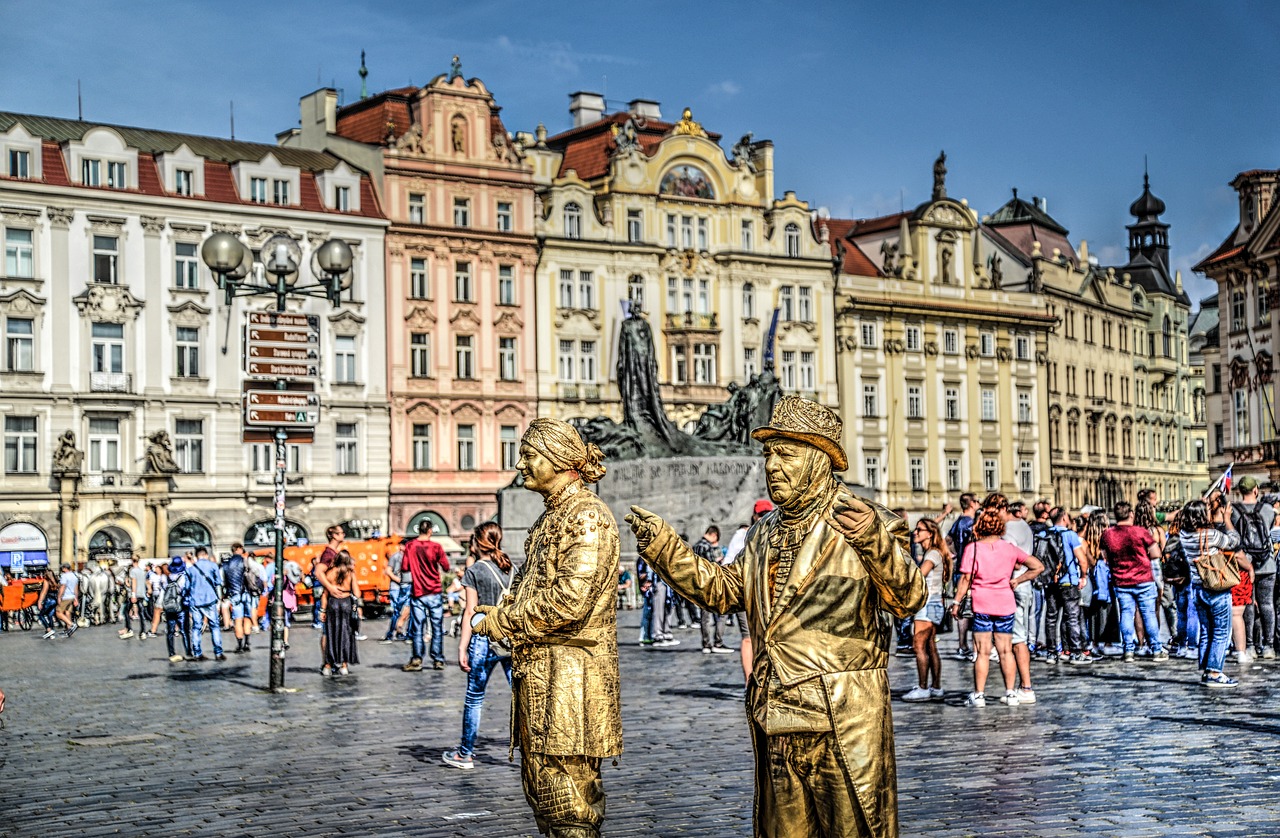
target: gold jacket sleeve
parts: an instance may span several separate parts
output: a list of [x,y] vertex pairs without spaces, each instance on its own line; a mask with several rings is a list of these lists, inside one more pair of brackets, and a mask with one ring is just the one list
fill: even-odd
[[721,615],[744,610],[742,565],[740,561],[728,566],[722,566],[697,556],[665,522],[660,531],[640,553],[655,571],[678,593],[699,607]]
[[869,503],[877,514],[862,531],[845,533],[846,540],[860,555],[872,584],[877,590],[882,608],[897,617],[904,618],[919,611],[925,604],[928,595],[925,581],[916,564],[910,557],[910,538],[906,522],[879,504]]

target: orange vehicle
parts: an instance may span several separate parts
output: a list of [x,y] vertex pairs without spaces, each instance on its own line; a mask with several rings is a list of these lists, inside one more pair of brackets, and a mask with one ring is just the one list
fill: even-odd
[[19,579],[0,586],[0,610],[14,615],[9,619],[16,621],[23,631],[29,630],[33,626],[39,610],[39,593],[42,587],[42,580],[38,579]]
[[[389,556],[398,548],[400,541],[395,536],[364,541],[347,541],[344,547],[352,556],[363,603],[367,614],[389,605],[389,582],[385,574]],[[299,607],[312,605],[313,595],[308,583],[313,562],[324,552],[326,545],[322,543],[296,547],[286,547],[284,552],[286,561],[296,562],[303,570],[303,581],[296,586]],[[257,550],[259,558],[270,560],[274,555],[272,551]]]

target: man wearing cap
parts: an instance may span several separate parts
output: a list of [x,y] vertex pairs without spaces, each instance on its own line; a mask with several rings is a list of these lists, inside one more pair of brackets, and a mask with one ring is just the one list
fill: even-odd
[[755,835],[771,838],[830,835],[890,838],[898,835],[895,762],[886,669],[892,632],[882,610],[900,618],[919,610],[927,598],[925,582],[909,555],[906,524],[883,507],[853,496],[833,475],[847,468],[847,458],[840,444],[841,422],[832,411],[804,398],[788,396],[777,402],[770,425],[752,432],[763,443],[768,491],[778,508],[750,528],[745,549],[732,566],[718,566],[694,556],[662,518],[635,506],[628,518],[642,555],[684,596],[719,613],[746,611],[756,655],[746,697],[756,761]]
[[474,633],[512,647],[512,748],[520,746],[522,785],[540,831],[555,838],[598,838],[605,811],[605,796],[600,775],[601,760],[621,755],[622,739],[616,623],[616,571],[619,559],[619,536],[616,521],[606,505],[583,484],[599,482],[605,472],[599,447],[584,442],[575,428],[557,419],[542,418],[532,421],[521,442],[517,467],[526,488],[543,496],[546,508],[529,532],[526,542],[527,561],[513,578],[511,592],[499,605],[476,608],[485,618],[474,627]]

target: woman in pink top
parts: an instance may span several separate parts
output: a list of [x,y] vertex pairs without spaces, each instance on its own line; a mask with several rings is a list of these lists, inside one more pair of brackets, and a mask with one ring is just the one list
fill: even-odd
[[[1015,606],[1014,587],[1032,581],[1043,569],[1042,563],[1009,542],[1002,540],[1005,527],[999,506],[993,505],[981,510],[974,526],[975,540],[966,547],[961,563],[961,577],[952,608],[953,616],[966,593],[972,593],[973,629],[975,646],[974,671],[975,690],[966,701],[967,706],[983,707],[986,703],[984,691],[988,675],[993,636],[1006,689],[1002,702],[1013,707],[1019,703],[1014,687],[1016,671],[1012,650],[1012,640]],[[1016,565],[1025,565],[1028,571],[1015,579],[1012,575]]]

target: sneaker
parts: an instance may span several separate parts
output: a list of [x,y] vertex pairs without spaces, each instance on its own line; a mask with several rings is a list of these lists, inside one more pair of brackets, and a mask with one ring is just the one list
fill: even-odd
[[349,675],[349,669],[348,665],[344,663],[341,666],[339,670],[339,674],[343,676]]
[[1218,673],[1214,675],[1210,675],[1206,673],[1201,682],[1204,686],[1212,688],[1232,688],[1237,686],[1238,682],[1222,673]]
[[1129,662],[1133,662],[1135,659],[1135,653],[1131,651],[1125,651],[1122,656],[1122,662],[1128,663]]
[[940,701],[944,699],[946,693],[940,688],[930,688],[929,692],[931,701]]
[[200,655],[192,657],[191,660],[197,662],[206,662],[210,659],[202,653]]
[[125,633],[128,630],[124,629],[121,629],[117,631],[118,636],[123,637]]
[[331,676],[333,671],[331,666],[326,664],[321,668],[320,673],[323,677],[327,677]]
[[1009,706],[1017,706],[1020,704],[1020,700],[1016,692],[1017,691],[1008,691],[1000,700],[1002,704]]
[[971,692],[965,702],[965,706],[976,707],[985,707],[986,703],[985,695],[983,693]]
[[147,632],[143,632],[138,635],[139,640],[145,640],[149,636]]
[[931,694],[928,688],[917,686],[902,696],[902,700],[908,702],[922,702],[930,700]]
[[66,631],[65,636],[69,638],[78,630],[78,624],[74,624]]
[[421,659],[413,658],[411,661],[402,667],[402,671],[411,672],[421,671],[423,667]]
[[355,640],[360,641],[364,641],[368,640],[368,636],[360,633],[355,634]]
[[958,649],[950,656],[956,660],[965,661],[969,660],[970,651],[966,649]]
[[734,654],[737,650],[724,646],[715,646],[710,650],[714,654]]
[[130,630],[125,630],[119,634],[120,639],[124,640],[129,639],[135,636],[134,632]]
[[1249,650],[1245,650],[1238,653],[1236,657],[1236,663],[1243,665],[1247,665],[1253,662],[1254,658],[1254,653]]
[[1069,662],[1073,665],[1090,665],[1094,662],[1091,656],[1084,653],[1078,653],[1071,656]]
[[1198,657],[1198,649],[1194,649],[1190,647],[1184,647],[1179,656],[1181,659],[1193,659]]
[[389,645],[395,642],[392,638],[388,637],[384,637],[383,639],[378,642],[382,645]]
[[665,647],[672,647],[680,645],[680,641],[671,637],[667,637],[667,638],[661,641],[657,645]]
[[43,635],[43,639],[51,639],[56,636],[56,631],[53,629],[48,629]]
[[1015,692],[1019,704],[1031,705],[1037,703],[1036,695],[1033,689],[1029,688],[1018,688]]
[[989,660],[993,662],[999,661],[999,655],[997,651],[993,648],[989,655]]
[[1261,654],[1261,658],[1265,660],[1274,660],[1276,657],[1276,651],[1272,648],[1264,648]]
[[1152,662],[1167,662],[1170,658],[1169,653],[1163,649],[1162,649],[1152,654]]
[[219,653],[215,656],[215,661],[221,662],[225,662],[227,659],[225,654]]
[[637,642],[639,646],[647,648],[651,648],[655,646],[655,641],[651,640],[641,640]]
[[703,647],[701,651],[703,655],[711,655],[712,651],[710,647]]
[[444,765],[466,770],[470,770],[474,768],[473,760],[471,756],[465,756],[461,754],[456,750],[447,751],[442,754],[442,762]]
[[433,661],[433,670],[440,671],[445,669],[445,665],[443,661],[436,660],[438,661]]
[[181,654],[176,654],[172,655],[168,658],[169,662],[174,663],[181,662],[185,659]]
[[1136,653],[1138,657],[1148,657],[1152,655],[1151,649],[1149,645],[1145,644],[1139,648]]

